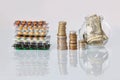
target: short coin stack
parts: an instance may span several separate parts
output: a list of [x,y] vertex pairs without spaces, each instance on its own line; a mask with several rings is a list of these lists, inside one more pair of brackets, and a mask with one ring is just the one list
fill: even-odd
[[70,31],[69,38],[70,39],[69,44],[69,49],[72,50],[76,50],[77,48],[77,36],[76,31]]
[[48,23],[45,22],[47,21],[21,21],[17,20],[19,21],[15,21],[16,30],[16,34],[14,48],[20,50],[18,49],[23,50],[34,50],[39,49],[37,50],[49,49],[50,45],[50,36],[47,36],[49,27],[47,27]]
[[79,47],[79,49],[86,49],[87,47],[87,42],[84,40],[80,40],[78,41]]
[[66,22],[64,21],[60,21],[59,24],[57,38],[57,42],[58,46],[57,44],[57,49],[62,50],[67,50],[67,43],[66,39],[67,41],[66,30]]

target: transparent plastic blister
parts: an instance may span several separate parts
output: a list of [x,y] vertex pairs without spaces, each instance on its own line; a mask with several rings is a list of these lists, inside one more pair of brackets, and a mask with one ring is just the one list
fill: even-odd
[[29,50],[34,49],[49,49],[50,45],[50,36],[48,36],[49,29],[48,25],[49,24],[45,22],[47,21],[16,21],[15,24],[16,28],[15,35],[16,33],[15,38],[15,42],[14,47],[17,49],[23,49],[21,50],[26,49],[31,49]]

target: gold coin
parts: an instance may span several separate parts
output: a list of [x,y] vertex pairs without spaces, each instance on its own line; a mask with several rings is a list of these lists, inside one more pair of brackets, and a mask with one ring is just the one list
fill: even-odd
[[74,43],[70,44],[68,45],[70,46],[77,46],[77,44],[72,44]]
[[66,42],[66,40],[56,40],[59,42]]
[[78,48],[76,47],[69,47],[70,50],[76,50]]
[[69,47],[69,49],[77,49],[77,47]]
[[57,27],[59,28],[67,28],[65,27],[67,26],[62,24]]
[[62,47],[57,47],[57,49],[62,50],[67,50],[68,48],[67,47],[61,48]]
[[66,32],[66,27],[58,27],[58,30],[65,30]]
[[64,30],[58,30],[58,33],[66,33],[66,31]]
[[70,47],[69,45],[69,49],[77,49],[77,45],[76,47]]
[[62,33],[66,34],[66,31],[64,30],[59,30],[58,33]]
[[58,34],[58,36],[66,36],[66,34]]
[[77,47],[77,45],[69,45],[69,47]]
[[87,44],[85,40],[79,40],[79,48],[86,48],[87,46]]
[[66,32],[66,30],[64,29],[59,29],[58,32]]
[[76,43],[77,45],[77,40],[73,41],[70,40],[69,43],[72,44]]
[[59,21],[59,25],[66,25],[67,24],[66,21]]
[[59,37],[61,36],[57,37],[58,40],[64,40],[68,38],[66,36],[62,37],[63,36]]
[[78,46],[76,45],[78,44],[69,44],[69,47],[73,47],[73,48]]
[[77,39],[75,38],[70,38],[70,41],[77,41]]
[[74,37],[72,38],[77,38],[77,36],[75,35],[69,35],[70,38]]
[[59,45],[60,44],[64,45],[68,42],[64,41],[57,41]]

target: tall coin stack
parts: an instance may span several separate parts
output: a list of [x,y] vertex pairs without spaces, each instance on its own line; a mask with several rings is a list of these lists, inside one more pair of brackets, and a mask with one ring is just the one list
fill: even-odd
[[57,44],[57,49],[62,50],[67,50],[67,42],[66,29],[66,22],[65,21],[61,21],[59,22],[58,31],[57,38],[57,42],[58,46]]
[[77,36],[76,31],[70,31],[69,38],[70,39],[69,44],[69,49],[72,50],[77,50]]

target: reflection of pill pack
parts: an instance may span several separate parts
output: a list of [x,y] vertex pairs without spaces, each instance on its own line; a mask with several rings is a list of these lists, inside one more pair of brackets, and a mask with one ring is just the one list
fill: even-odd
[[16,31],[16,36],[15,41],[14,48],[22,50],[24,49],[27,50],[25,49],[29,50],[36,49],[34,50],[38,49],[40,50],[45,49],[49,49],[50,45],[50,36],[47,36],[47,35],[49,31],[48,23],[45,22],[47,21],[15,21]]

